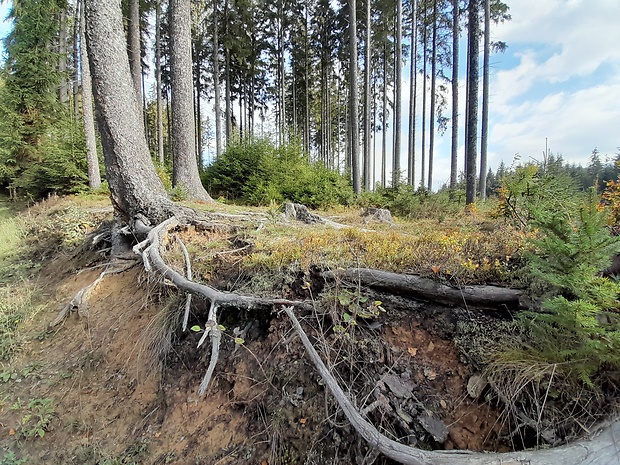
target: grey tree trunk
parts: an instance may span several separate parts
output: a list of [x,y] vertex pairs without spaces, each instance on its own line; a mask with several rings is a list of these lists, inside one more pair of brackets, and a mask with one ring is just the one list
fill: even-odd
[[433,30],[432,41],[431,64],[431,86],[430,105],[429,128],[429,143],[428,166],[428,179],[427,186],[428,192],[432,190],[433,161],[434,157],[435,129],[436,96],[436,82],[437,48],[437,1],[433,0]]
[[186,191],[188,198],[205,201],[212,200],[200,181],[195,148],[195,124],[193,98],[193,82],[191,44],[191,0],[171,0],[170,3],[171,77],[172,123],[173,173],[173,186],[182,188]]
[[416,165],[415,161],[416,111],[417,83],[417,71],[416,67],[417,63],[417,0],[412,0],[411,35],[411,55],[410,74],[409,105],[408,160],[408,181],[409,185],[415,185],[415,173]]
[[359,144],[358,101],[359,103],[357,80],[357,63],[358,59],[357,42],[356,11],[356,0],[349,0],[350,17],[349,18],[349,45],[350,49],[349,74],[349,84],[350,90],[349,101],[350,113],[349,124],[350,132],[351,174],[353,187],[355,194],[359,195],[361,192],[361,187],[359,169]]
[[402,0],[397,0],[396,5],[396,32],[395,55],[395,86],[394,131],[394,146],[393,155],[392,178],[392,186],[395,187],[400,183],[401,159],[401,129],[402,103]]
[[101,179],[97,152],[93,110],[93,102],[91,76],[87,49],[86,44],[84,24],[84,12],[82,8],[80,22],[80,46],[81,50],[80,57],[81,61],[82,91],[82,104],[83,120],[85,136],[87,163],[88,169],[89,187],[94,190],[101,188]]
[[[225,52],[225,111],[226,123],[225,127],[226,139],[227,146],[231,141],[232,129],[232,121],[231,98],[231,85],[230,62],[230,49],[226,45]],[[228,23],[225,22],[225,32],[226,36],[228,33],[227,27]],[[228,0],[226,0],[225,4],[225,8],[228,9]]]
[[85,0],[84,5],[86,24],[86,39],[100,134],[102,141],[107,178],[111,193],[111,199],[117,214],[127,222],[134,223],[137,219],[154,223],[158,223],[179,211],[178,207],[168,198],[163,185],[156,173],[151,160],[144,132],[141,113],[136,105],[126,104],[136,100],[126,49],[120,3],[107,0]]
[[214,11],[213,16],[213,26],[214,30],[213,35],[213,71],[214,93],[215,132],[216,140],[216,156],[219,158],[221,154],[222,141],[221,124],[220,92],[219,59],[219,26],[218,22],[219,18],[217,13],[219,1],[217,0],[213,0],[213,7]]
[[62,7],[60,14],[60,26],[58,40],[58,56],[59,60],[58,65],[58,69],[60,77],[60,83],[58,93],[60,103],[67,104],[69,100],[69,78],[67,66],[68,36],[67,31],[67,11],[65,7]]
[[428,56],[427,51],[428,47],[427,46],[427,6],[425,3],[424,7],[423,36],[422,40],[423,52],[423,83],[422,116],[421,155],[421,168],[420,187],[424,187],[425,174],[426,168],[426,125],[427,103],[427,61]]
[[382,104],[382,149],[381,172],[381,186],[385,188],[387,180],[386,179],[387,175],[386,171],[387,167],[387,122],[388,118],[387,109],[387,46],[384,40],[383,49],[383,82],[382,95],[383,99]]
[[479,77],[478,65],[479,43],[479,6],[478,1],[470,1],[469,8],[468,43],[469,51],[468,75],[467,80],[468,84],[467,99],[468,103],[467,114],[466,166],[466,204],[469,205],[475,202],[477,173],[476,167],[477,157],[477,134],[478,112],[478,99]]
[[364,167],[363,186],[365,190],[371,190],[371,142],[372,138],[370,117],[371,107],[370,80],[371,32],[371,0],[366,0],[366,23],[364,73],[364,162]]
[[483,85],[482,108],[481,137],[480,175],[479,188],[482,202],[486,200],[487,168],[488,129],[489,93],[489,66],[490,44],[490,0],[485,0],[484,5],[484,39],[483,62]]
[[156,18],[155,56],[155,66],[156,88],[157,125],[158,160],[161,166],[164,164],[164,140],[163,117],[162,81],[161,64],[161,5],[160,0],[156,0],[156,10],[155,12]]
[[81,39],[80,40],[81,33],[80,28],[83,23],[81,17],[82,5],[81,7],[82,0],[76,0],[74,13],[73,36],[73,59],[72,82],[73,114],[75,121],[79,120],[81,115],[80,111],[79,96],[79,75],[80,51],[79,51]]
[[133,81],[136,94],[136,99],[140,108],[142,108],[142,81],[141,58],[140,33],[140,19],[139,0],[129,0],[129,4],[128,39],[128,47],[130,66]]
[[450,189],[455,190],[457,185],[458,163],[458,103],[459,85],[458,81],[459,69],[458,63],[459,59],[459,0],[453,0],[453,15],[452,32],[453,36],[452,47],[452,102],[452,117],[451,140],[451,157],[450,180]]

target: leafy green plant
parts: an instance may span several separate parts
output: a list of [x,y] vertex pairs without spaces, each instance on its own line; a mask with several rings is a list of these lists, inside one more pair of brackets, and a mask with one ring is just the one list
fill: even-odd
[[26,412],[20,421],[21,435],[25,438],[44,437],[45,433],[51,429],[51,422],[55,415],[55,408],[53,404],[53,399],[49,398],[36,398],[30,400],[26,406]]
[[0,461],[0,465],[20,465],[28,463],[28,459],[24,457],[18,459],[13,451],[6,449],[5,450]]
[[12,380],[15,380],[18,376],[17,372],[14,368],[10,368],[2,372],[0,372],[0,380],[1,382],[6,383]]

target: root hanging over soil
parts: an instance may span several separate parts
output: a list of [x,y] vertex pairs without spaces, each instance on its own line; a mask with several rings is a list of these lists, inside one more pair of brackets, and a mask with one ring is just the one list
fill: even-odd
[[[174,231],[192,224],[198,229],[216,227],[216,225],[187,218],[183,219],[171,217],[150,230],[145,240],[134,246],[133,251],[141,257],[146,270],[168,281],[181,292],[207,300],[210,304],[210,310],[199,346],[205,342],[208,336],[211,340],[211,355],[208,368],[199,387],[199,395],[204,396],[208,388],[218,360],[221,337],[217,312],[226,308],[251,309],[271,309],[282,308],[289,318],[310,359],[356,432],[371,446],[392,460],[405,465],[562,465],[614,464],[620,461],[617,441],[620,436],[620,421],[607,424],[589,439],[557,448],[506,453],[476,453],[465,451],[428,451],[405,445],[386,437],[365,418],[368,408],[364,414],[353,404],[320,357],[294,313],[295,308],[313,309],[309,302],[275,298],[264,298],[220,291],[210,286],[193,281],[188,252],[183,251],[186,262],[186,277],[172,268],[162,259],[162,250],[170,242]],[[327,279],[342,278],[348,279],[395,293],[406,293],[429,300],[454,305],[470,305],[485,309],[518,309],[521,305],[519,291],[486,286],[456,289],[423,278],[367,269],[350,269],[336,272],[326,272],[322,275]],[[91,285],[81,290],[67,305],[59,317],[61,321],[70,310],[84,305],[84,301],[106,274],[120,271],[107,269]],[[184,330],[188,319],[184,318]]]

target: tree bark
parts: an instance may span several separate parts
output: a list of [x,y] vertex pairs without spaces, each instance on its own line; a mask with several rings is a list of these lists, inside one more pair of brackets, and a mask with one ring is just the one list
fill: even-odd
[[392,186],[397,187],[400,182],[401,158],[401,140],[402,94],[402,0],[397,0],[396,5],[396,32],[395,55],[395,88],[394,129],[394,143],[392,173]]
[[73,37],[73,59],[72,82],[73,114],[75,121],[78,121],[80,117],[79,92],[79,84],[80,80],[79,76],[80,60],[80,43],[82,39],[80,38],[81,34],[80,28],[83,27],[83,20],[81,19],[82,13],[81,15],[82,5],[81,7],[82,0],[76,0],[74,12]]
[[356,0],[349,0],[349,8],[350,12],[349,21],[349,46],[350,50],[349,71],[349,83],[350,91],[349,100],[350,116],[349,121],[350,135],[351,173],[353,188],[356,195],[361,194],[361,187],[359,169],[359,144],[358,109],[359,103],[357,81],[357,57],[358,59],[357,44],[356,9]]
[[200,180],[195,149],[195,121],[193,107],[193,80],[191,46],[191,0],[170,0],[171,74],[172,112],[173,179],[173,186],[182,188],[186,191],[188,198],[204,201],[212,200],[202,185]]
[[80,41],[81,53],[80,53],[82,76],[82,108],[86,147],[86,151],[88,170],[89,186],[92,190],[101,188],[101,179],[97,152],[93,110],[93,102],[91,77],[87,46],[86,44],[84,24],[85,22],[83,9],[82,8],[80,22]]
[[432,189],[433,161],[434,157],[435,131],[436,94],[436,77],[437,55],[437,1],[433,0],[433,30],[432,41],[431,64],[431,89],[429,127],[429,143],[428,166],[428,179],[427,188],[430,193]]
[[163,166],[165,160],[164,145],[163,110],[162,87],[161,58],[161,0],[155,0],[155,7],[156,23],[155,27],[156,31],[155,44],[155,66],[156,88],[157,125],[157,136],[158,158],[159,164]]
[[59,61],[58,64],[58,69],[60,77],[60,83],[58,92],[59,96],[59,100],[63,105],[68,103],[69,99],[69,76],[67,66],[67,55],[68,49],[67,30],[68,26],[67,21],[67,13],[66,4],[61,8],[60,15],[60,26],[58,40],[59,41],[58,54]]
[[128,42],[128,47],[130,66],[133,81],[136,95],[137,104],[142,108],[142,81],[141,58],[140,29],[140,9],[139,0],[129,0]]
[[418,5],[417,0],[412,0],[411,35],[411,51],[410,78],[409,126],[408,155],[408,181],[409,185],[415,185],[415,175],[416,163],[415,159],[416,113],[417,81],[417,12]]
[[381,186],[385,188],[387,181],[386,179],[387,175],[387,122],[388,120],[387,103],[387,45],[384,40],[383,49],[383,74],[382,78],[383,82],[382,91],[382,148],[381,171]]
[[428,52],[427,41],[428,43],[427,31],[428,27],[427,23],[428,17],[427,19],[428,14],[427,10],[428,6],[424,3],[424,16],[422,38],[423,54],[422,52],[423,60],[423,86],[422,111],[421,158],[421,168],[420,187],[423,188],[425,184],[426,158],[426,124],[427,102],[427,58]]
[[468,84],[467,99],[468,103],[467,114],[466,164],[466,205],[474,203],[476,198],[476,188],[477,172],[476,168],[477,156],[477,150],[478,97],[479,77],[478,63],[479,45],[479,5],[478,1],[470,1],[469,6],[468,45],[469,50],[468,55],[468,75],[467,80]]
[[213,65],[214,97],[215,128],[216,150],[216,157],[219,158],[221,154],[222,143],[221,122],[221,113],[220,102],[221,98],[220,94],[219,57],[219,22],[218,10],[219,0],[213,0]]
[[371,41],[371,0],[366,0],[366,17],[365,46],[364,69],[364,165],[363,186],[365,190],[372,190],[371,179],[371,142],[372,138],[370,117],[371,107],[370,82],[370,75]]
[[495,311],[516,310],[526,307],[523,294],[520,290],[491,286],[464,286],[457,288],[444,285],[434,280],[414,275],[401,274],[364,268],[355,268],[345,270],[324,272],[323,276],[328,279],[333,279],[337,277],[348,279],[372,287],[388,291],[397,294],[405,295],[441,304],[469,307]]
[[481,137],[480,175],[479,188],[482,202],[486,200],[487,160],[488,136],[488,122],[489,100],[489,75],[490,41],[490,0],[484,0],[484,38],[483,61],[483,85],[482,108]]
[[450,189],[455,190],[457,185],[458,165],[458,98],[459,88],[458,77],[459,73],[458,69],[459,53],[459,0],[453,0],[453,15],[452,32],[453,36],[452,47],[452,80],[451,84],[452,90],[452,117],[451,140],[451,156],[450,179]]
[[142,123],[142,116],[137,105],[126,104],[137,100],[130,71],[124,36],[120,3],[107,0],[85,0],[84,6],[86,22],[86,39],[99,127],[103,147],[107,178],[110,188],[112,202],[116,212],[123,220],[132,223],[139,219],[143,222],[157,223],[179,212],[179,208],[167,197],[164,187],[157,175],[152,164]]

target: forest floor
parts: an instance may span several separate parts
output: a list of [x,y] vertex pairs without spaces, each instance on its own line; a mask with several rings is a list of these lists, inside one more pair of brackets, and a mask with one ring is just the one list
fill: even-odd
[[[122,273],[107,275],[88,297],[87,312],[73,313],[59,326],[48,327],[77,291],[92,283],[106,266],[106,256],[85,246],[84,238],[112,214],[105,197],[78,197],[65,199],[53,198],[15,216],[3,207],[0,223],[0,282],[2,289],[0,364],[0,465],[27,463],[98,465],[127,464],[358,464],[389,463],[360,440],[328,392],[286,317],[277,312],[230,311],[220,316],[224,331],[219,361],[206,397],[198,396],[198,387],[209,362],[209,347],[197,348],[209,305],[194,301],[187,333],[178,329],[184,301],[166,282],[145,272],[139,262]],[[246,207],[192,205],[222,221],[237,223],[235,231],[207,232],[190,228],[177,233],[192,255],[194,278],[226,291],[311,301],[312,309],[298,312],[320,354],[357,406],[389,437],[422,448],[504,451],[536,444],[538,439],[510,434],[510,413],[493,399],[481,378],[481,351],[510,325],[505,311],[490,315],[465,306],[446,307],[388,294],[343,281],[325,282],[319,270],[358,266],[425,275],[452,284],[519,282],[518,254],[525,235],[498,220],[472,215],[389,224],[368,222],[354,209],[322,213],[348,228],[284,222],[276,209],[253,209],[248,220]],[[185,266],[180,248],[171,244],[164,258],[181,272]]]

